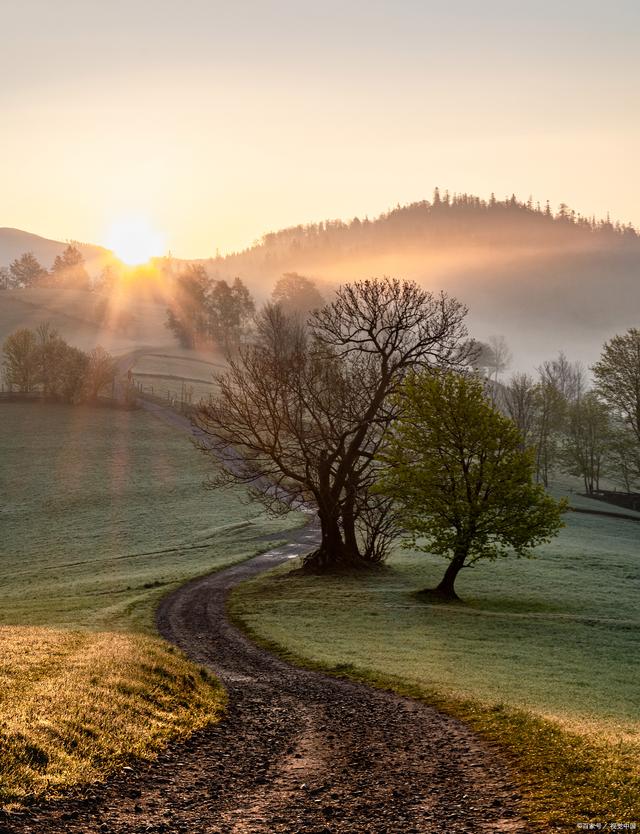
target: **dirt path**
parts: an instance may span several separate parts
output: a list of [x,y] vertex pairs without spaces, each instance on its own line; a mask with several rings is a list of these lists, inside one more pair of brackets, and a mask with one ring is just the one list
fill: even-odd
[[289,666],[247,640],[225,620],[224,607],[228,590],[239,582],[296,555],[309,545],[313,532],[301,530],[297,541],[224,571],[186,584],[163,601],[157,619],[161,633],[221,678],[229,692],[228,716],[220,723],[165,751],[156,762],[124,771],[79,797],[34,809],[10,820],[0,816],[0,832],[86,834],[109,832],[116,834],[276,834],[363,834],[425,832],[521,832],[526,830],[518,815],[517,793],[500,761],[465,726],[414,701]]

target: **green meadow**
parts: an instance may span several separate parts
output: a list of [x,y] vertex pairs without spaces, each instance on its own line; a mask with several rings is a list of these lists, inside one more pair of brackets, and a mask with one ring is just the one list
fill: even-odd
[[[384,569],[364,577],[312,577],[297,575],[290,565],[241,586],[232,599],[233,616],[254,636],[300,662],[417,695],[468,721],[489,739],[500,743],[513,756],[527,794],[530,817],[546,826],[569,829],[582,819],[634,821],[640,809],[640,691],[638,582],[640,578],[640,522],[571,512],[566,517],[566,527],[555,541],[538,549],[536,559],[504,559],[463,570],[456,588],[463,601],[457,604],[426,604],[415,592],[436,585],[446,565],[441,558],[398,548]],[[583,509],[597,503],[581,499]]]
[[53,796],[71,784],[98,779],[135,756],[152,757],[160,746],[218,718],[224,703],[224,692],[214,681],[154,634],[154,610],[160,597],[189,578],[218,569],[247,558],[268,546],[264,537],[271,539],[299,519],[273,521],[246,500],[242,489],[214,492],[202,489],[212,464],[190,444],[187,435],[162,424],[144,412],[38,404],[6,403],[0,404],[0,526],[2,531],[0,567],[0,804],[10,805],[44,795]]

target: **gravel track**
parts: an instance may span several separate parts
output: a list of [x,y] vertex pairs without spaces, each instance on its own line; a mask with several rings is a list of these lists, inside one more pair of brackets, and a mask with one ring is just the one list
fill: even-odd
[[519,813],[517,791],[500,756],[476,737],[465,725],[413,700],[288,665],[248,640],[225,618],[225,599],[233,586],[302,552],[313,541],[314,532],[308,528],[298,532],[296,541],[221,572],[192,581],[162,600],[156,619],[161,634],[218,675],[229,692],[229,712],[221,722],[164,751],[156,761],[122,771],[104,783],[67,800],[40,806],[10,817],[0,815],[0,832],[86,834],[95,832],[177,834],[384,834],[420,832],[527,832]]

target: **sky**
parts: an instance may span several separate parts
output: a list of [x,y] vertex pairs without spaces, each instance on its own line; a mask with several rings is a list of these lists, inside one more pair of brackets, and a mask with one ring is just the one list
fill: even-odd
[[3,4],[0,61],[0,226],[18,227],[50,238],[107,244],[112,228],[132,218],[153,229],[158,245],[180,257],[203,257],[245,248],[267,231],[328,218],[372,217],[396,205],[432,197],[433,187],[487,196],[491,193],[567,203],[581,212],[640,224],[640,4],[635,0],[539,0],[535,2],[504,0],[394,0],[223,2],[216,0],[25,0]]

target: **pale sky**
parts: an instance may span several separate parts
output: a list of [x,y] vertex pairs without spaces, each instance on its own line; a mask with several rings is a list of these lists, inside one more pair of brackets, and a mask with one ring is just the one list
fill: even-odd
[[13,226],[54,238],[106,244],[111,226],[134,214],[155,228],[175,256],[202,257],[247,246],[266,231],[326,218],[374,215],[395,205],[431,197],[434,186],[488,196],[490,192],[568,203],[577,210],[640,224],[640,4],[635,0],[541,0],[535,3],[506,0],[397,0],[222,2],[215,0],[23,0],[3,3],[0,60],[0,226]]

